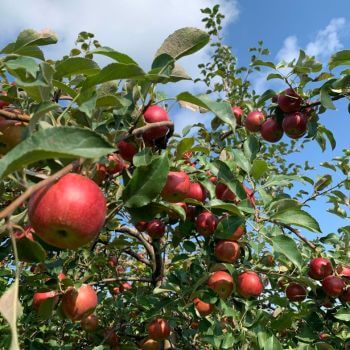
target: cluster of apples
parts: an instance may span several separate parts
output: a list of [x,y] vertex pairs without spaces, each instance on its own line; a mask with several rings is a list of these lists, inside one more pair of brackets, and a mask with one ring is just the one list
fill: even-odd
[[[272,115],[267,119],[264,113],[260,111],[251,111],[246,117],[244,123],[246,129],[251,132],[259,132],[264,140],[274,143],[279,141],[283,136],[284,132],[289,137],[293,139],[297,139],[301,137],[306,133],[308,120],[308,115],[311,110],[312,109],[302,106],[303,100],[293,89],[289,88],[284,91],[275,97],[272,101],[277,103],[276,114]],[[232,111],[237,121],[237,124],[242,125],[242,120],[243,110],[238,106],[232,107]]]

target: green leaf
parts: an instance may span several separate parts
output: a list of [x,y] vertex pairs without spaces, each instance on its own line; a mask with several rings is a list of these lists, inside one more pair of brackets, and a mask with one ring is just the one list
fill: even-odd
[[176,158],[177,160],[181,159],[183,154],[187,151],[190,150],[194,143],[195,139],[193,138],[184,138],[180,141],[178,142],[176,150]]
[[146,76],[145,75],[144,71],[138,66],[134,64],[112,63],[103,68],[98,74],[91,76],[87,78],[83,85],[83,90],[91,87],[108,81],[126,79],[135,79],[133,80],[142,79]]
[[349,322],[350,320],[350,310],[348,309],[343,308],[339,310],[338,310],[336,314],[333,316],[336,318],[343,321]]
[[295,242],[293,239],[287,236],[283,235],[279,235],[271,238],[272,242],[272,245],[275,253],[280,253],[287,257],[300,271],[302,269],[303,259]]
[[205,46],[209,41],[209,35],[205,31],[195,28],[186,27],[181,29],[177,30],[166,39],[156,53],[156,57],[160,55],[165,53],[170,55],[176,60],[184,56],[189,55],[199,50]]
[[298,208],[293,207],[277,213],[270,218],[274,220],[285,224],[298,226],[303,227],[313,232],[321,232],[318,222],[308,213]]
[[[270,89],[266,91],[260,96],[260,97],[257,103],[257,106],[263,106],[265,102],[275,96],[276,96],[276,92],[274,90]],[[267,78],[267,80],[269,80],[268,78],[272,75],[270,74]]]
[[34,78],[35,78],[38,71],[39,71],[39,67],[35,60],[33,58],[27,57],[18,57],[18,58],[7,61],[4,63],[8,70],[13,74],[20,77],[27,75],[25,74],[29,74]]
[[332,55],[329,61],[329,69],[332,69],[338,66],[342,65],[346,65],[346,66],[350,65],[350,50],[342,50]]
[[96,74],[101,70],[95,61],[82,57],[70,57],[66,59],[58,62],[55,68],[56,70],[54,78],[59,80],[64,77],[69,77],[73,75],[82,74],[87,76]]
[[254,60],[251,64],[251,66],[264,66],[269,67],[275,69],[276,67],[274,63],[273,62],[258,60]]
[[268,164],[263,160],[255,159],[252,166],[251,171],[251,176],[257,179],[261,178],[266,172],[268,169]]
[[132,58],[125,54],[114,50],[114,49],[107,47],[100,47],[96,49],[89,52],[89,54],[98,55],[103,55],[111,58],[121,63],[128,64],[133,64],[137,65],[137,64]]
[[41,130],[33,134],[19,144],[4,156],[0,161],[0,178],[1,178],[12,172],[20,169],[31,163],[41,160],[56,158],[98,158],[116,150],[107,141],[98,134],[90,130],[86,129],[67,127],[54,127]]
[[251,169],[251,164],[244,154],[241,150],[233,149],[232,152],[234,156],[234,160],[240,168],[244,170],[247,173],[249,173]]
[[222,239],[226,239],[232,236],[236,229],[245,223],[245,221],[243,217],[239,216],[230,216],[220,220],[220,221],[215,232],[214,231],[215,238]]
[[165,152],[162,156],[156,158],[147,166],[141,166],[136,168],[131,179],[125,188],[122,195],[125,207],[138,207],[145,206],[156,198],[162,190],[166,182],[169,169],[169,161]]
[[264,346],[264,350],[283,350],[283,348],[281,344],[277,338],[273,335],[267,339]]
[[3,294],[0,299],[0,312],[4,318],[10,325],[12,338],[11,342],[11,346],[9,350],[20,350],[18,339],[17,329],[16,325],[17,319],[21,316],[22,312],[22,308],[18,299],[18,281],[16,280]]
[[152,161],[152,157],[153,155],[151,150],[149,149],[151,148],[146,148],[142,150],[134,155],[133,159],[133,163],[135,167],[146,166],[148,166]]
[[217,199],[213,199],[215,200],[212,200],[206,204],[206,207],[212,209],[221,209],[226,211],[232,214],[240,216],[244,216],[243,215],[239,209],[235,204],[231,203],[227,203],[223,201]]
[[42,246],[38,242],[34,241],[31,240],[26,237],[21,237],[23,238],[17,239],[17,246],[19,259],[20,261],[31,262],[36,262],[34,263],[42,262],[45,260],[46,256],[46,252]]
[[258,154],[260,146],[260,144],[257,138],[253,135],[248,135],[246,140],[244,142],[243,147],[245,156],[252,162],[256,157],[257,153]]
[[326,87],[322,87],[320,90],[320,98],[322,106],[326,108],[326,109],[330,109],[335,110],[336,108],[328,92],[328,90]]
[[314,186],[314,191],[317,192],[321,191],[325,188],[332,182],[332,178],[331,175],[327,174],[318,179]]

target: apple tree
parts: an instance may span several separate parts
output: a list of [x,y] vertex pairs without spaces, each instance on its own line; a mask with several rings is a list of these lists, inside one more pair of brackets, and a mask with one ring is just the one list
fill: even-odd
[[[216,6],[202,10],[206,31],[183,27],[167,37],[156,53],[150,70],[145,71],[128,55],[100,44],[90,32],[80,32],[75,46],[67,55],[56,61],[46,58],[41,47],[58,43],[55,34],[49,31],[25,30],[1,50],[0,141],[1,212],[0,249],[0,349],[48,349],[249,349],[282,350],[350,349],[350,302],[349,149],[332,159],[326,159],[318,168],[302,155],[308,143],[318,144],[321,152],[337,146],[332,131],[320,122],[319,116],[325,112],[336,115],[336,103],[350,99],[350,50],[337,51],[324,65],[301,50],[298,58],[290,62],[272,62],[262,42],[250,49],[251,59],[247,66],[240,66],[230,47],[223,43],[221,23],[224,17]],[[200,76],[193,80],[178,63],[179,59],[201,49],[210,44],[212,56],[209,62],[199,64]],[[336,232],[322,231],[318,222],[310,213],[323,207],[342,222]],[[178,131],[172,118],[181,107],[197,114],[199,122]],[[204,91],[198,95],[185,91],[170,96],[164,93],[164,84],[175,85],[185,79]],[[258,94],[251,83],[256,72],[264,72],[277,88]],[[204,112],[212,116],[209,124],[200,121]],[[291,156],[297,153],[305,162],[293,162]],[[101,56],[110,63],[101,66]]]

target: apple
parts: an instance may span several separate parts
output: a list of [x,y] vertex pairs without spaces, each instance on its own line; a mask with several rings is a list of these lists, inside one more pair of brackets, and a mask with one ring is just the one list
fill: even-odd
[[195,298],[193,301],[195,307],[199,314],[204,317],[207,316],[212,313],[215,307],[213,304],[207,303],[198,298]]
[[113,256],[109,257],[108,261],[108,265],[113,268],[113,267],[117,266],[118,262],[118,258],[116,256]]
[[97,295],[93,287],[89,285],[84,284],[78,289],[71,287],[67,290],[63,296],[62,301],[62,308],[63,312],[67,317],[73,321],[77,321],[88,315],[92,313],[96,307],[98,302]]
[[132,289],[132,285],[128,282],[124,282],[120,284],[119,288],[120,292],[124,292],[128,290]]
[[95,172],[93,178],[92,178],[95,183],[100,186],[103,182],[105,179],[107,175],[107,168],[105,164],[101,163],[97,163],[95,167]]
[[199,322],[197,321],[192,321],[190,325],[191,329],[198,329],[199,327]]
[[28,214],[30,222],[37,235],[47,243],[56,247],[62,248],[75,249],[84,245],[93,240],[100,231],[104,224],[106,215],[106,201],[103,193],[95,182],[81,175],[72,173],[64,176],[56,182],[45,187],[39,190],[30,197],[28,208]]
[[214,290],[221,298],[226,299],[232,293],[234,285],[233,279],[231,275],[225,271],[217,271],[213,273],[209,276],[208,283],[208,287]]
[[147,330],[150,337],[151,338],[155,340],[163,340],[169,337],[171,329],[168,323],[165,319],[159,318],[157,318],[151,322],[147,327]]
[[284,91],[278,95],[277,102],[279,107],[282,111],[286,113],[299,111],[301,107],[302,100],[301,98],[293,89],[289,88]]
[[338,298],[344,303],[349,302],[350,300],[350,288],[349,286],[345,288],[342,293],[340,297]]
[[265,120],[265,116],[262,112],[258,111],[251,111],[247,116],[245,120],[245,127],[248,131],[253,132],[258,132],[260,129]]
[[120,155],[119,155],[115,153],[108,155],[108,157],[107,158],[109,163],[108,164],[106,168],[107,172],[111,175],[113,175],[121,172],[125,167],[126,169],[126,165]]
[[98,317],[96,316],[97,315],[91,314],[87,316],[82,318],[81,321],[81,325],[82,329],[88,332],[92,332],[92,331],[96,330],[96,329],[98,325]]
[[120,293],[120,287],[113,287],[112,291],[113,295],[119,295]]
[[218,261],[229,263],[233,263],[239,258],[240,254],[240,247],[238,243],[234,241],[228,240],[219,240],[216,244],[214,253]]
[[345,286],[345,282],[340,278],[336,276],[329,275],[322,280],[322,286],[325,293],[329,296],[335,298],[335,297],[339,297],[342,293]]
[[205,211],[198,215],[196,219],[196,228],[199,233],[206,237],[207,237],[213,234],[218,224],[218,219],[213,213],[209,211]]
[[241,225],[236,229],[230,237],[226,238],[226,240],[233,241],[238,241],[246,232],[246,230],[245,225]]
[[303,136],[305,133],[307,129],[307,118],[304,113],[298,112],[291,112],[293,113],[286,114],[282,122],[282,127],[284,131],[287,135],[288,136],[293,139],[297,139]]
[[147,225],[146,231],[152,239],[159,239],[164,236],[165,232],[165,224],[161,221],[157,219],[152,219],[154,220],[149,221]]
[[136,147],[133,143],[127,142],[123,140],[120,140],[117,145],[120,156],[124,159],[130,162],[132,162],[134,156],[137,152],[137,148]]
[[161,193],[161,197],[166,201],[174,203],[183,201],[187,196],[188,192],[190,188],[190,178],[186,173],[181,171],[177,172],[171,170],[168,174],[166,183]]
[[62,272],[61,271],[58,275],[58,280],[61,282],[67,278],[65,274]]
[[[149,123],[153,123],[165,121],[170,121],[170,119],[168,114],[166,110],[159,106],[155,105],[152,105],[148,107],[147,108],[143,115],[144,117],[145,122]],[[165,136],[166,135],[168,131],[168,127],[164,126],[161,126],[147,131],[143,134],[143,138],[147,141],[153,141],[160,138]]]
[[306,288],[302,285],[298,283],[293,282],[289,284],[286,290],[286,294],[288,299],[291,301],[302,301],[306,298],[307,292]]
[[215,176],[210,176],[209,179],[210,182],[216,185],[218,180],[219,179]]
[[25,136],[27,128],[26,129],[27,123],[19,121],[14,120],[10,120],[0,116],[0,155],[4,155],[23,140]]
[[241,119],[243,118],[241,118],[243,114],[243,111],[241,107],[237,106],[232,106],[234,107],[231,107],[232,112],[235,117],[237,124],[240,125],[242,124],[242,120]]
[[236,200],[236,196],[225,184],[221,183],[217,183],[216,185],[215,192],[217,198],[224,201],[230,201],[235,202]]
[[273,256],[269,254],[265,254],[262,258],[262,263],[266,266],[273,266],[274,264],[274,258]]
[[246,193],[248,201],[254,208],[256,204],[255,196],[254,195],[254,191],[251,189],[244,185],[243,186],[244,190]]
[[282,138],[283,134],[283,130],[281,125],[275,119],[271,118],[269,119],[268,119],[261,125],[261,129],[260,130],[262,138],[267,141],[273,143],[277,142]]
[[247,271],[242,273],[241,272],[238,276],[237,283],[237,290],[240,295],[245,298],[253,297],[257,297],[262,293],[264,288],[262,282],[260,278],[255,272],[251,271]]
[[330,334],[324,333],[326,332],[322,332],[320,333],[319,334],[319,338],[320,340],[324,340],[330,337]]
[[347,278],[350,278],[350,266],[340,265],[338,267],[337,265],[336,271],[339,276]]
[[145,338],[141,343],[140,346],[142,350],[160,350],[160,346],[159,342],[153,339],[149,338]]
[[192,206],[188,205],[186,211],[186,220],[192,221],[195,220],[197,212],[197,208],[194,206]]
[[104,338],[105,343],[106,343],[112,347],[114,346],[118,346],[120,343],[120,338],[116,333],[113,327],[107,327],[103,332],[102,334]]
[[147,223],[148,225],[147,221],[138,221],[135,226],[138,231],[142,232],[146,230],[147,228]]
[[32,304],[35,310],[39,310],[40,307],[44,301],[51,299],[53,299],[54,306],[55,305],[56,305],[58,301],[58,295],[57,291],[49,291],[47,292],[35,292],[33,296],[33,299]]
[[205,189],[203,187],[200,183],[192,183],[191,181],[189,190],[187,194],[187,198],[195,199],[196,200],[202,202],[204,202],[206,197]]
[[308,273],[310,277],[317,280],[321,280],[328,276],[332,274],[333,271],[331,263],[328,259],[322,258],[315,258],[310,261],[309,266],[309,271]]

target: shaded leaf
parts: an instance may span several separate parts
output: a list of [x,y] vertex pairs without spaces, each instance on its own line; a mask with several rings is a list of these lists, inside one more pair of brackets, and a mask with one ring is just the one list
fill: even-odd
[[300,270],[302,269],[303,259],[295,242],[292,238],[283,235],[279,235],[271,238],[273,248],[276,253],[280,253],[287,257],[294,265],[298,267],[299,271]]

